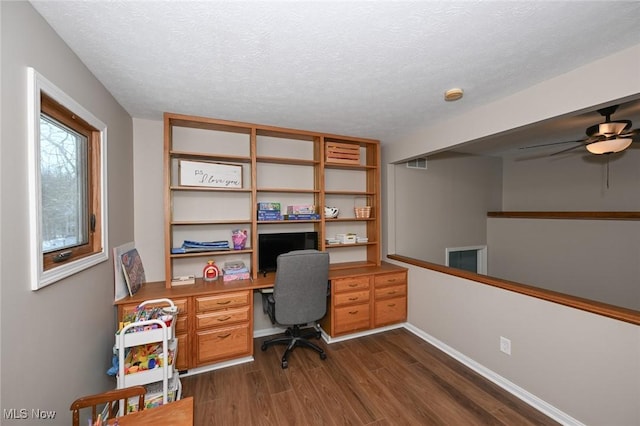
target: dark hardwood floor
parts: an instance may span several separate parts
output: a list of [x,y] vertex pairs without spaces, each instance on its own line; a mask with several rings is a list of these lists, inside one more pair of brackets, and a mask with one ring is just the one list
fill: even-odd
[[193,396],[195,401],[195,425],[417,425],[556,425],[557,423],[406,330],[398,329],[329,345],[319,341],[327,353],[327,359],[322,362],[316,352],[297,347],[289,357],[289,369],[281,370],[280,359],[285,346],[276,345],[262,352],[259,345],[267,338],[254,339],[254,362],[183,378],[183,396]]

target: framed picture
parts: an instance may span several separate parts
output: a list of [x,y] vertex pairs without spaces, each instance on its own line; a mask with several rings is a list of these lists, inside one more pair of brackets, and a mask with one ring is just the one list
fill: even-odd
[[179,184],[183,186],[213,187],[220,188],[242,188],[242,165],[237,165],[220,163],[179,160]]

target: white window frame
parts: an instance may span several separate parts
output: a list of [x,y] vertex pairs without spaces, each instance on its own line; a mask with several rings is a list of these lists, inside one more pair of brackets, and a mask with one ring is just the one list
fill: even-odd
[[[31,289],[35,291],[105,261],[109,258],[108,242],[107,189],[107,126],[73,99],[31,67],[27,68],[28,119],[28,168],[29,228],[30,275]],[[41,185],[40,156],[40,114],[41,110],[40,97],[42,91],[69,110],[75,113],[100,132],[100,188],[102,224],[101,241],[101,251],[88,256],[66,262],[54,268],[44,270],[41,238],[42,234]]]
[[453,252],[464,251],[470,251],[474,250],[477,251],[477,274],[487,275],[487,245],[480,245],[478,246],[457,247],[445,248],[445,266],[449,267],[449,254]]

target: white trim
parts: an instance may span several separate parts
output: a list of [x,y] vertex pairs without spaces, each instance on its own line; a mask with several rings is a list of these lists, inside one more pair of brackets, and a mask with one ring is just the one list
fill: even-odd
[[[58,281],[97,264],[109,259],[108,249],[107,180],[107,126],[60,89],[29,66],[27,70],[28,138],[28,164],[29,228],[30,277],[31,289],[36,290]],[[92,255],[73,261],[68,262],[60,266],[44,271],[42,258],[41,243],[41,220],[40,213],[41,187],[39,163],[40,148],[39,120],[41,107],[40,102],[40,92],[46,93],[66,108],[76,113],[91,125],[100,131],[101,187],[101,251]]]
[[190,369],[183,373],[179,373],[179,377],[186,377],[207,372],[242,364],[249,362],[254,362],[254,356],[248,356],[218,363],[196,368]]
[[364,331],[337,337],[332,337],[326,333],[322,328],[321,330],[322,334],[322,338],[329,344],[336,343],[366,336],[403,327],[405,323],[400,323],[387,326]]
[[432,336],[418,328],[408,323],[404,323],[404,328],[426,341],[479,374],[549,417],[564,425],[571,426],[585,426],[584,424],[555,407],[501,376]]

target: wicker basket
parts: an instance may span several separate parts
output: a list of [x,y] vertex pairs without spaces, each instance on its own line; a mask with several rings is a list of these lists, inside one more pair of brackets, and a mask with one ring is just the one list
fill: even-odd
[[362,207],[354,207],[355,217],[359,219],[368,218],[370,217],[371,210],[371,206],[366,206]]
[[[358,197],[354,199],[354,211],[356,219],[366,219],[370,218],[371,212],[371,206],[366,205],[368,202],[368,197]],[[365,205],[363,206],[359,206],[359,201]]]

